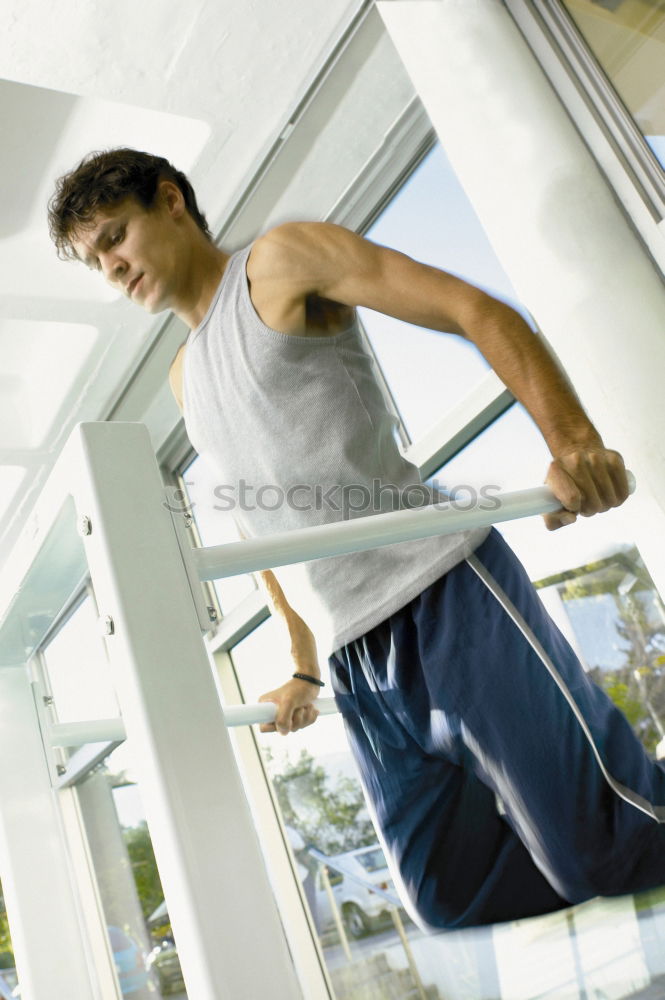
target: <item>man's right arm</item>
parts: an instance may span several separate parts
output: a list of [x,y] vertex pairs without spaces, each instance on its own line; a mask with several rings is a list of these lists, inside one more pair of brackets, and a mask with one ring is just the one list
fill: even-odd
[[[262,570],[259,575],[272,608],[284,621],[289,631],[291,654],[297,671],[320,679],[320,671],[314,635],[305,623],[289,605],[277,580],[271,570]],[[283,734],[300,729],[315,722],[319,714],[312,704],[321,689],[310,682],[292,678],[279,688],[262,695],[259,701],[274,701],[278,707],[275,723],[262,724],[260,728],[262,732],[279,732]],[[169,382],[172,393],[181,412],[183,408],[181,385],[181,347],[169,370]]]

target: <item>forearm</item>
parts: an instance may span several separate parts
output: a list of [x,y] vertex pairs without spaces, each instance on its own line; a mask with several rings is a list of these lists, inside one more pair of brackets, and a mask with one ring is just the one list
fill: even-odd
[[273,573],[269,569],[259,573],[273,611],[284,621],[289,634],[291,655],[298,670],[319,678],[320,674],[315,637],[305,622],[289,605]]
[[[312,724],[319,715],[314,703],[320,692],[320,687],[310,681],[292,678],[280,687],[261,696],[259,702],[272,701],[277,705],[275,722],[261,724],[261,732],[278,732],[285,735]],[[267,570],[260,572],[260,579],[273,609],[286,624],[291,642],[291,653],[297,672],[320,679],[320,672],[314,635],[305,623],[289,605],[273,573]]]
[[539,428],[553,456],[574,445],[587,447],[602,446],[601,438],[586,414],[569,380],[543,338],[533,332],[519,314],[509,306],[484,296],[465,324],[464,335],[477,346],[498,376],[519,402],[523,404]]

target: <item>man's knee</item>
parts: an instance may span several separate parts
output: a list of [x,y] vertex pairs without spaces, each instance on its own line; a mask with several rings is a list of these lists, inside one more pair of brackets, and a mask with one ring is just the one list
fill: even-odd
[[404,907],[411,918],[424,932],[428,933],[453,930],[478,925],[481,921],[470,916],[468,904],[458,901],[453,901],[436,891],[436,884],[434,880],[425,880],[417,889],[411,887],[403,899]]
[[598,840],[593,851],[568,858],[563,865],[554,865],[548,877],[562,895],[576,903],[600,896],[610,897],[639,892],[665,884],[665,827],[654,823],[646,832],[646,836],[635,836],[629,850],[617,850],[616,845],[607,838],[605,844]]

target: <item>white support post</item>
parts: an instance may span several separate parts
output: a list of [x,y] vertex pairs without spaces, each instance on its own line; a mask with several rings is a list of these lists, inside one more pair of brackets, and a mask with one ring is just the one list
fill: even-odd
[[298,1000],[301,996],[249,809],[238,774],[215,685],[148,431],[141,423],[80,423],[70,439],[79,456],[72,489],[79,519],[89,517],[90,531],[83,539],[100,615],[111,620],[113,632],[107,638],[111,667],[125,725],[189,995],[197,1000],[250,1000],[266,994],[273,1000]]
[[67,847],[50,778],[27,670],[19,666],[0,670],[0,780],[0,873],[23,1000],[52,1000],[57,997],[73,1000],[100,1000],[115,988],[112,967],[94,970],[87,960],[88,948],[67,866]]

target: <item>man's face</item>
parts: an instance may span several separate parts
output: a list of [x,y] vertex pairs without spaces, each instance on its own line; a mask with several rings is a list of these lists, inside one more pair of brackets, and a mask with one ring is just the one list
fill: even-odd
[[147,211],[133,196],[100,209],[88,224],[73,234],[72,246],[79,259],[92,269],[100,271],[107,282],[152,314],[174,306],[179,294],[183,271],[181,235],[167,201],[158,199],[154,207]]

